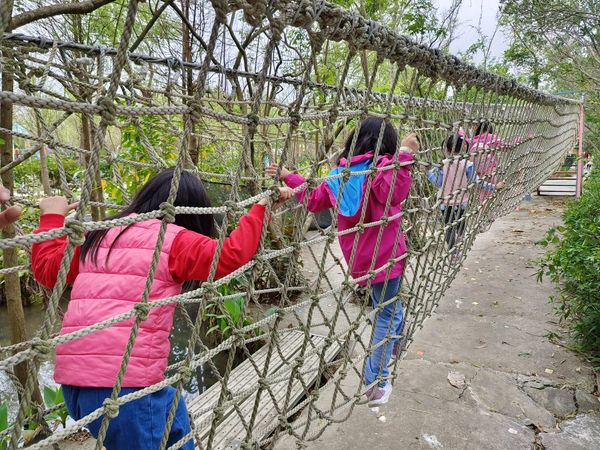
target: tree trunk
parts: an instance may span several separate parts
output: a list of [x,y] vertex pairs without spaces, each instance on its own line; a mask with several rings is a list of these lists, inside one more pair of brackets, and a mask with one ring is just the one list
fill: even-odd
[[[52,193],[51,189],[49,173],[48,164],[48,156],[46,152],[46,146],[41,143],[42,147],[39,151],[40,160],[41,178],[43,190],[45,196],[50,196]],[[42,129],[40,119],[36,113],[36,125],[38,136],[42,136]]]
[[[27,341],[24,312],[21,297],[20,278],[18,273],[4,274],[4,296],[6,300],[12,345]],[[13,123],[13,103],[6,100],[0,103],[0,126],[12,131]],[[3,166],[13,161],[13,149],[12,134],[4,133],[0,136],[4,142],[1,148],[0,160]],[[3,249],[4,269],[18,265],[17,248]],[[28,377],[29,361],[16,365],[14,371],[20,382],[24,387]],[[12,92],[14,88],[14,78],[8,69],[2,72],[2,90],[6,92]],[[14,183],[13,172],[10,170],[2,174],[2,184],[13,193]],[[32,402],[42,405],[42,398],[38,386],[36,377],[34,391],[32,395]],[[14,225],[9,225],[2,230],[2,238],[13,238],[16,234]],[[9,26],[7,31],[11,31]]]
[[[196,167],[199,160],[199,140],[196,131],[198,122],[191,118],[191,132],[188,143],[188,149],[193,166]],[[182,19],[182,62],[192,62],[192,45],[191,34],[185,22]],[[187,95],[191,97],[195,96],[195,90],[193,84],[193,72],[191,68],[183,68],[182,78],[183,76]],[[190,0],[182,0],[182,11],[189,24],[190,20]]]

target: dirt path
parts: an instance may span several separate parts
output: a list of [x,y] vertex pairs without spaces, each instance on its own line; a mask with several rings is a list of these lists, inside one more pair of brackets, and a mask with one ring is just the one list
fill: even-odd
[[[548,299],[553,290],[549,283],[537,284],[535,276],[536,269],[531,261],[544,252],[534,244],[550,226],[559,223],[562,201],[536,197],[532,202],[524,202],[519,210],[497,221],[489,231],[479,236],[460,273],[433,316],[417,334],[406,358],[401,364],[391,401],[376,414],[365,406],[358,407],[345,423],[331,425],[320,438],[307,446],[311,449],[507,449],[586,450],[600,448],[600,401],[590,393],[595,389],[592,371],[587,363],[564,347],[564,330],[559,327]],[[282,439],[276,448],[296,448],[290,440]]]

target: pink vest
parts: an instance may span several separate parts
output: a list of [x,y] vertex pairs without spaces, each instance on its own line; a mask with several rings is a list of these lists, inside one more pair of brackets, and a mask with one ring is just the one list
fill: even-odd
[[464,189],[448,199],[443,200],[445,204],[452,206],[456,205],[467,204],[469,200],[469,192],[465,190],[469,183],[468,177],[466,172],[468,160],[461,160],[445,159],[443,162],[443,184],[439,194],[443,197],[445,197],[460,189]]
[[[88,258],[79,264],[79,273],[74,283],[68,308],[63,320],[61,334],[70,333],[131,310],[141,299],[148,274],[160,226],[160,220],[152,220],[132,225],[116,242],[107,261],[109,246],[124,227],[110,229],[100,244],[96,266]],[[134,322],[133,318],[56,347],[55,382],[62,384],[89,387],[113,387]],[[175,305],[151,309],[147,319],[141,322],[123,382],[123,387],[146,387],[163,380],[170,350],[169,336],[172,326]],[[170,224],[167,229],[149,300],[153,301],[176,295],[181,292],[181,284],[174,281],[168,269],[168,256],[175,237],[183,228]]]

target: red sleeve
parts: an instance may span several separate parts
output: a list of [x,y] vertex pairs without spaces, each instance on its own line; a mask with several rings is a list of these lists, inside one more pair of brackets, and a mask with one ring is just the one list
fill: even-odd
[[[204,281],[208,279],[211,267],[217,248],[218,241],[201,234],[186,229],[176,235],[169,254],[169,270],[175,281],[182,282],[193,280]],[[259,245],[265,214],[265,207],[261,205],[254,205],[248,213],[241,218],[239,225],[228,237],[224,239],[215,275],[215,279],[221,278],[231,273],[249,262],[255,254]]]
[[[52,240],[46,241],[32,245],[32,250],[31,261],[33,274],[38,283],[50,289],[54,287],[67,244],[67,238],[63,237]],[[40,225],[34,232],[36,234],[64,226],[65,217],[59,214],[45,214],[40,217]],[[76,247],[69,272],[67,276],[67,283],[72,284],[78,274],[79,266],[80,248]]]

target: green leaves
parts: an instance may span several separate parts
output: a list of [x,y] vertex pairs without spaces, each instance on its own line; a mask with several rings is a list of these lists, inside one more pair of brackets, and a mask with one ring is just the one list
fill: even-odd
[[[0,404],[0,432],[7,430],[9,426],[8,419],[8,406],[5,404]],[[10,440],[10,435],[0,438],[0,450],[4,450],[8,449],[8,445]]]
[[549,249],[539,263],[538,280],[542,280],[544,276],[548,276],[552,282],[556,284],[560,295],[554,298],[557,313],[562,320],[569,320],[572,333],[577,345],[577,349],[589,355],[596,367],[600,369],[600,196],[600,170],[596,169],[590,176],[585,185],[582,197],[569,203],[563,217],[564,225],[549,229],[544,238],[536,243]]
[[[222,297],[230,297],[228,298],[222,298],[208,304],[203,313],[204,319],[207,321],[209,328],[206,335],[215,335],[221,339],[226,339],[230,337],[234,329],[239,329],[252,324],[253,320],[246,312],[245,298],[239,291],[244,287],[247,281],[243,277],[227,284],[219,286],[217,290]],[[250,334],[255,335],[262,334],[259,330],[255,330]],[[233,297],[237,292],[239,296]]]

